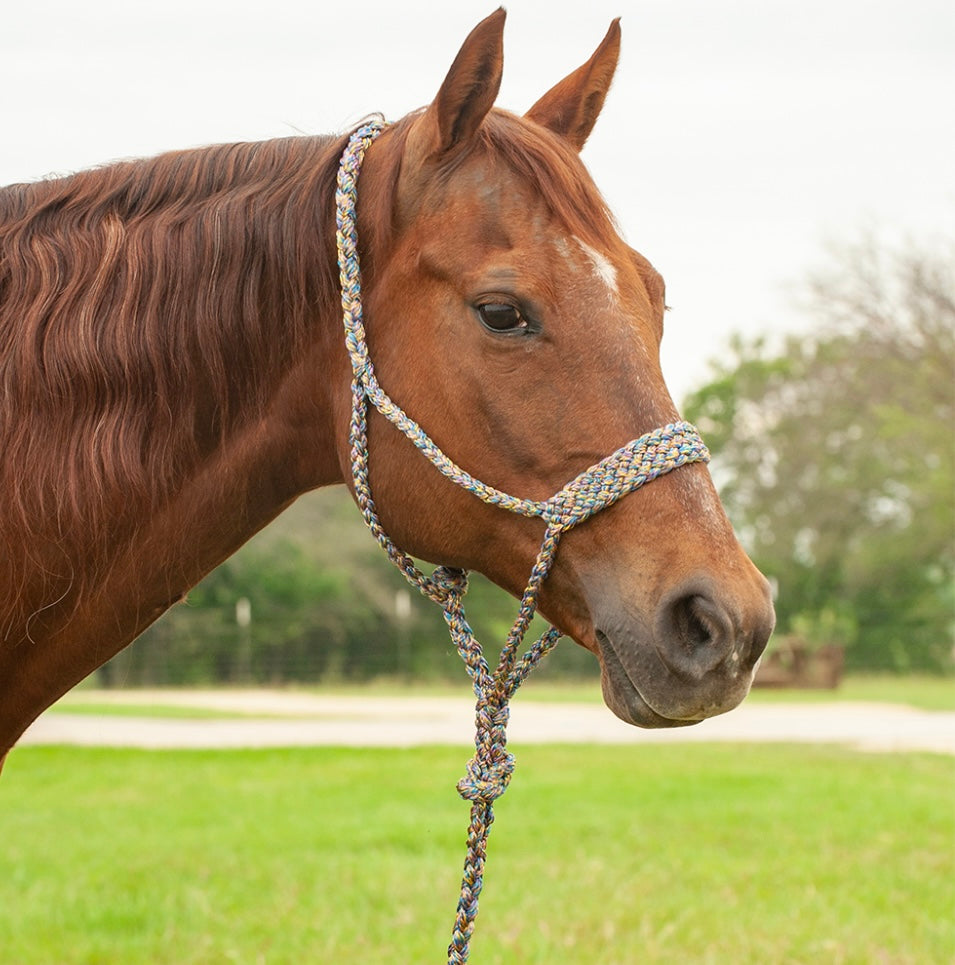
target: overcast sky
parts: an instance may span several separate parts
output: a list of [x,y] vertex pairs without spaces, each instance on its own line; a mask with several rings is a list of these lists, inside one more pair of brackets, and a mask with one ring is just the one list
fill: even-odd
[[[667,278],[670,312],[664,344],[664,370],[677,398],[698,384],[730,334],[798,329],[792,291],[810,268],[824,263],[824,241],[851,241],[867,226],[893,237],[927,241],[955,236],[955,2],[937,0],[511,0],[509,7],[501,106],[523,112],[554,83],[589,57],[614,16],[623,15],[623,50],[617,80],[584,157],[631,243],[651,259]],[[469,29],[495,8],[494,0],[352,0],[338,5],[320,0],[149,0],[5,0],[0,33],[0,185],[70,171],[111,160],[208,143],[344,130],[373,110],[394,119],[431,100]]]

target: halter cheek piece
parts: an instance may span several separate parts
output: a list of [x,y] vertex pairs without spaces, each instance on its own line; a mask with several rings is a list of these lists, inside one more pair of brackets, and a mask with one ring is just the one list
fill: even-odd
[[[346,345],[353,365],[353,403],[350,432],[352,474],[357,501],[369,529],[410,583],[443,608],[453,641],[469,672],[476,698],[475,753],[457,787],[462,797],[472,802],[462,889],[448,953],[449,965],[466,962],[482,885],[487,838],[493,818],[492,802],[507,789],[515,758],[505,748],[510,698],[543,655],[554,647],[562,633],[552,626],[518,659],[518,653],[537,606],[538,593],[555,557],[561,534],[662,474],[692,462],[708,462],[709,453],[695,428],[687,422],[677,422],[643,435],[585,471],[544,502],[513,497],[478,480],[449,459],[410,416],[388,397],[377,381],[367,347],[363,325],[356,220],[357,179],[365,152],[386,125],[375,120],[359,128],[351,137],[340,163],[336,196],[337,243]],[[379,522],[368,480],[367,412],[369,403],[405,434],[441,474],[487,503],[529,517],[539,517],[547,524],[542,544],[523,596],[518,616],[510,631],[493,673],[464,615],[463,598],[467,589],[467,571],[438,566],[428,577],[391,541]]]

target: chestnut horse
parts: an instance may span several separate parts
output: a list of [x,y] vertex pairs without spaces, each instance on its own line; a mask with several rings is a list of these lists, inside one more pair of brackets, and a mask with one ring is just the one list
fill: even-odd
[[[0,759],[42,710],[126,645],[222,560],[307,490],[349,481],[350,364],[343,342],[336,268],[333,187],[345,138],[298,137],[174,153],[0,190]],[[368,344],[383,386],[461,466],[504,492],[540,500],[626,442],[678,418],[658,362],[664,307],[664,281],[645,258],[624,243],[578,155],[602,108],[616,65],[621,34],[616,21],[590,60],[543,96],[523,118],[493,107],[501,78],[504,11],[497,11],[469,35],[431,105],[390,126],[368,151],[358,212]],[[600,660],[605,701],[621,719],[647,727],[682,726],[731,709],[745,696],[774,621],[767,585],[736,541],[704,465],[697,463],[671,473],[568,533],[539,598],[541,612]],[[538,550],[542,524],[482,503],[435,471],[404,437],[375,413],[368,424],[372,480],[380,518],[397,543],[416,556],[448,566],[476,569],[519,597]]]

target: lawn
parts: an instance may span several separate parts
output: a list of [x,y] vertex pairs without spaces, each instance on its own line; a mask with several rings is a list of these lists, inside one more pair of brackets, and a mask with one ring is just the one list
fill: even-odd
[[[852,675],[844,678],[837,689],[820,689],[754,688],[746,699],[748,703],[792,703],[869,702],[902,704],[924,710],[955,710],[955,679],[948,676]],[[586,700],[602,702],[599,683],[553,683],[530,678],[517,699],[562,700]]]
[[[935,755],[868,755],[832,747],[743,746],[519,747],[515,779],[498,807],[471,961],[473,965],[542,963],[914,963],[950,963],[955,947],[953,760]],[[23,747],[13,752],[0,780],[0,960],[10,965],[270,963],[420,963],[444,961],[463,860],[467,807],[452,790],[466,756],[456,748],[173,752]]]
[[[955,681],[946,676],[848,676],[836,690],[774,689],[754,689],[746,699],[750,703],[786,703],[873,702],[901,704],[928,711],[955,710]],[[62,712],[100,715],[200,719],[313,716],[309,714],[243,712],[162,702],[161,691],[151,691],[147,698],[139,698],[135,688],[106,691],[96,690],[90,681],[68,694],[52,708],[53,712]],[[303,692],[329,696],[471,696],[470,685],[463,673],[457,685],[445,683],[399,682],[389,679],[377,680],[365,685],[313,687],[302,688]],[[603,703],[599,680],[557,682],[532,676],[522,688],[516,700],[530,701]],[[177,692],[189,694],[188,688]]]

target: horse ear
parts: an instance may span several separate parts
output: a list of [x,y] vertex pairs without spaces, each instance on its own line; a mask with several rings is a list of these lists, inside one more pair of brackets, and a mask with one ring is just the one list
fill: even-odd
[[500,87],[503,67],[503,33],[506,11],[500,8],[476,26],[468,36],[456,57],[435,99],[418,122],[418,137],[425,142],[417,145],[421,158],[444,154],[470,139],[477,130],[494,103]]
[[537,101],[527,113],[526,117],[564,137],[579,151],[583,147],[597,120],[612,82],[619,56],[621,35],[620,22],[618,17],[612,23],[605,37],[589,61],[568,76]]

